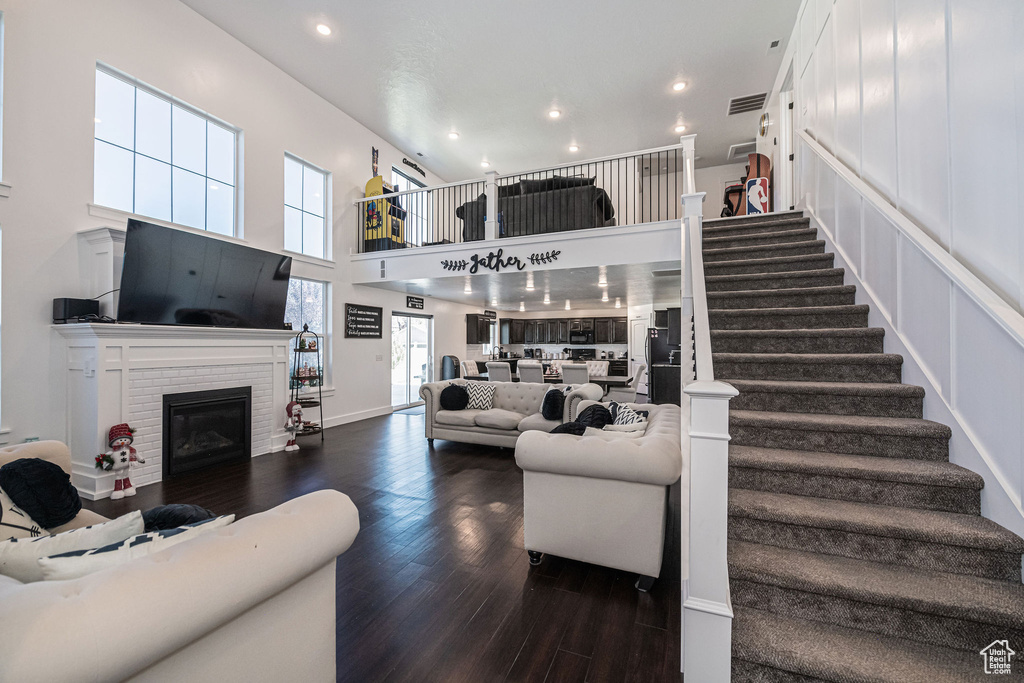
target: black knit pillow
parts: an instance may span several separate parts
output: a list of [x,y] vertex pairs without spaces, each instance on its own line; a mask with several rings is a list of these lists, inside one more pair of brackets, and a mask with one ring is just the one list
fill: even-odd
[[549,433],[554,434],[558,434],[562,433],[575,435],[577,436],[581,436],[585,433],[587,426],[578,422],[568,422],[557,426]]
[[561,421],[563,417],[565,400],[566,396],[563,390],[559,389],[551,389],[546,392],[544,397],[541,409],[541,413],[544,418],[548,420],[556,420]]
[[469,396],[467,390],[461,385],[452,384],[443,389],[440,395],[440,405],[443,410],[462,410],[467,407],[469,400]]
[[4,490],[14,504],[31,517],[37,524],[46,529],[58,527],[72,520],[83,507],[76,488],[71,484],[69,475],[54,463],[36,458],[22,458],[8,463],[0,467],[0,489]]
[[588,427],[593,427],[597,429],[601,429],[605,426],[612,423],[612,417],[610,411],[605,406],[598,404],[594,404],[584,409],[577,417],[576,421]]
[[188,525],[216,517],[215,513],[198,505],[188,504],[169,504],[152,508],[142,513],[142,518],[145,526],[144,531],[148,532],[171,529],[181,526]]

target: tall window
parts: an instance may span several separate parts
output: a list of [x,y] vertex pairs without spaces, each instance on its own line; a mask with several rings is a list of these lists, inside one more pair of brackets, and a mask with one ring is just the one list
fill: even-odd
[[284,249],[319,258],[325,258],[327,230],[325,228],[327,216],[327,173],[293,156],[285,154],[285,168]]
[[[406,242],[418,246],[433,241],[430,236],[430,229],[432,225],[432,198],[429,192],[419,192],[412,194],[399,197],[399,203],[407,212],[404,229]],[[392,167],[392,184],[397,191],[413,190],[425,187],[423,183]]]
[[[308,325],[310,331],[315,332],[321,337],[321,348],[319,357],[326,366],[328,350],[327,309],[328,303],[327,284],[323,282],[292,277],[290,280],[285,313],[285,322],[291,322],[293,330],[297,333],[302,330],[304,324]],[[317,368],[317,374],[326,376],[326,367]],[[305,382],[309,386],[316,386],[316,382]],[[292,376],[296,374],[293,367]],[[310,362],[304,358],[302,362]]]
[[226,235],[236,235],[236,188],[237,130],[128,77],[97,66],[96,86],[94,180],[94,203],[140,215]]

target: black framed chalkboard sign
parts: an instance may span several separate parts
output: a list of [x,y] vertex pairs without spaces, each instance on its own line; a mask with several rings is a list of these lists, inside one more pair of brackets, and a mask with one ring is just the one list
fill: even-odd
[[378,339],[382,338],[382,331],[383,315],[382,308],[378,307],[346,303],[345,308],[345,338],[373,338]]
[[410,309],[423,310],[424,308],[424,300],[422,297],[412,296],[406,296],[406,307]]

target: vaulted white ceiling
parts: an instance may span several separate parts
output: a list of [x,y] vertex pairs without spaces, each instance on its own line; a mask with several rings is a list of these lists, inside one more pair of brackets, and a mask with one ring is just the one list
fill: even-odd
[[[728,99],[771,90],[800,0],[659,0],[624,2],[620,0],[519,0],[512,2],[457,0],[382,3],[330,0],[183,0],[186,4],[391,143],[449,181],[482,176],[481,160],[489,160],[492,170],[506,173],[671,144],[679,138],[673,128],[680,123],[697,136],[698,167],[724,164],[729,145],[754,139],[758,112],[726,116]],[[321,36],[315,29],[321,23],[331,28],[331,36]],[[687,84],[680,93],[671,88],[678,80]],[[563,113],[557,120],[548,117],[552,107]],[[778,49],[767,51],[773,40],[781,41]],[[450,130],[460,133],[457,140],[448,139]],[[579,145],[579,152],[569,153],[569,144]]]

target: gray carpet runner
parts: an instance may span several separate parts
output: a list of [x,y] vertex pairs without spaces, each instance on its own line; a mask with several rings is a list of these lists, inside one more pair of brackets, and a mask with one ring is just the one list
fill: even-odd
[[995,640],[1007,640],[1020,656],[1007,680],[1024,680],[1024,591],[1021,568],[1024,540],[980,514],[982,477],[949,461],[950,428],[923,418],[924,388],[902,384],[902,356],[883,353],[884,330],[868,327],[869,306],[856,303],[856,287],[844,284],[844,273],[803,215],[792,212],[769,216],[707,221],[703,231],[715,378],[733,384],[741,393],[731,402],[730,433],[729,568],[734,611],[732,680],[765,682],[800,681],[950,681],[985,680],[981,650]]

